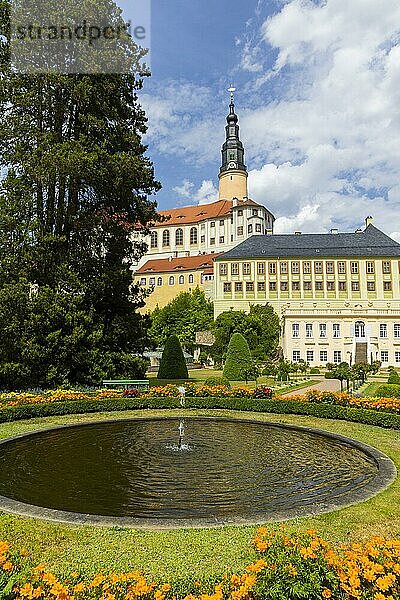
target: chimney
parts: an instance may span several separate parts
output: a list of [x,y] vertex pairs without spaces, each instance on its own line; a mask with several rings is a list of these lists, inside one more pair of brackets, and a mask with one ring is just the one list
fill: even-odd
[[332,228],[330,231],[330,233],[335,235],[338,234],[338,229],[336,228]]
[[373,217],[371,216],[367,216],[367,218],[365,220],[365,225],[366,229],[369,225],[371,225],[373,221]]
[[358,228],[355,232],[356,234],[360,234],[364,232],[363,231],[361,228]]
[[294,234],[297,235],[301,235],[301,231],[295,231]]

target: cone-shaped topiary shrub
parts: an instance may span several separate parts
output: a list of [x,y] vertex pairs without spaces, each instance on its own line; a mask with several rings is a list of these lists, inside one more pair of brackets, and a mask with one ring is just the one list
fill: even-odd
[[251,369],[253,362],[248,344],[242,334],[238,333],[234,333],[230,340],[227,352],[225,365],[223,373],[224,377],[231,381],[242,381],[246,380],[246,373]]
[[158,373],[156,378],[163,379],[188,379],[189,377],[186,363],[180,342],[176,335],[172,335],[167,339],[162,356]]

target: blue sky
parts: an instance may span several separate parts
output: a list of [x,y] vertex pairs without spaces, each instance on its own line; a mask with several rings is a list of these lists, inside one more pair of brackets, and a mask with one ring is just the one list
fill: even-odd
[[152,0],[152,77],[146,80],[140,99],[149,116],[148,151],[155,165],[157,176],[164,188],[157,196],[160,209],[215,200],[228,99],[227,89],[232,81],[237,88],[236,102],[249,172],[250,196],[271,209],[277,217],[277,232],[327,231],[332,227],[350,231],[361,225],[368,214],[373,214],[377,226],[400,240],[400,7],[398,0],[351,0],[217,0]]

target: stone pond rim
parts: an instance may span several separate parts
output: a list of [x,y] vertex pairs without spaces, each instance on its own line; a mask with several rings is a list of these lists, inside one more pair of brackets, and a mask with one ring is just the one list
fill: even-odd
[[323,430],[294,425],[247,419],[215,417],[193,417],[185,415],[181,417],[143,417],[102,420],[51,427],[13,436],[0,441],[0,455],[3,447],[17,441],[47,433],[80,429],[90,426],[113,424],[122,424],[172,421],[177,422],[184,417],[186,423],[202,421],[222,423],[247,424],[309,434],[348,445],[373,460],[377,470],[374,478],[361,488],[354,490],[343,498],[335,498],[330,502],[316,502],[310,505],[286,509],[275,513],[273,517],[262,511],[246,516],[227,516],[220,518],[210,516],[198,518],[147,518],[128,516],[108,516],[52,509],[14,500],[5,496],[0,496],[0,511],[47,521],[78,525],[94,525],[110,527],[125,527],[154,530],[186,528],[201,528],[240,525],[250,525],[269,522],[276,522],[330,512],[365,501],[383,491],[396,479],[397,471],[393,461],[380,451],[359,441],[338,434],[334,434]]

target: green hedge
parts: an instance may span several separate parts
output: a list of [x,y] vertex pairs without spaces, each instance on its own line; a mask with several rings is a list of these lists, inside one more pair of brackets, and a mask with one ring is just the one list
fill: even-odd
[[395,398],[400,398],[400,385],[396,384],[384,384],[380,386],[379,386],[374,394],[374,396],[379,397],[390,398],[394,397]]
[[[310,403],[293,401],[244,398],[188,398],[186,400],[186,408],[211,409],[222,409],[265,413],[306,415],[321,418],[342,420],[378,426],[386,428],[400,429],[400,415],[387,412],[325,404]],[[165,409],[180,408],[180,402],[178,398],[135,398],[107,399],[95,401],[72,401],[25,405],[4,408],[0,410],[0,423],[41,417],[102,412],[119,412],[142,409]]]

